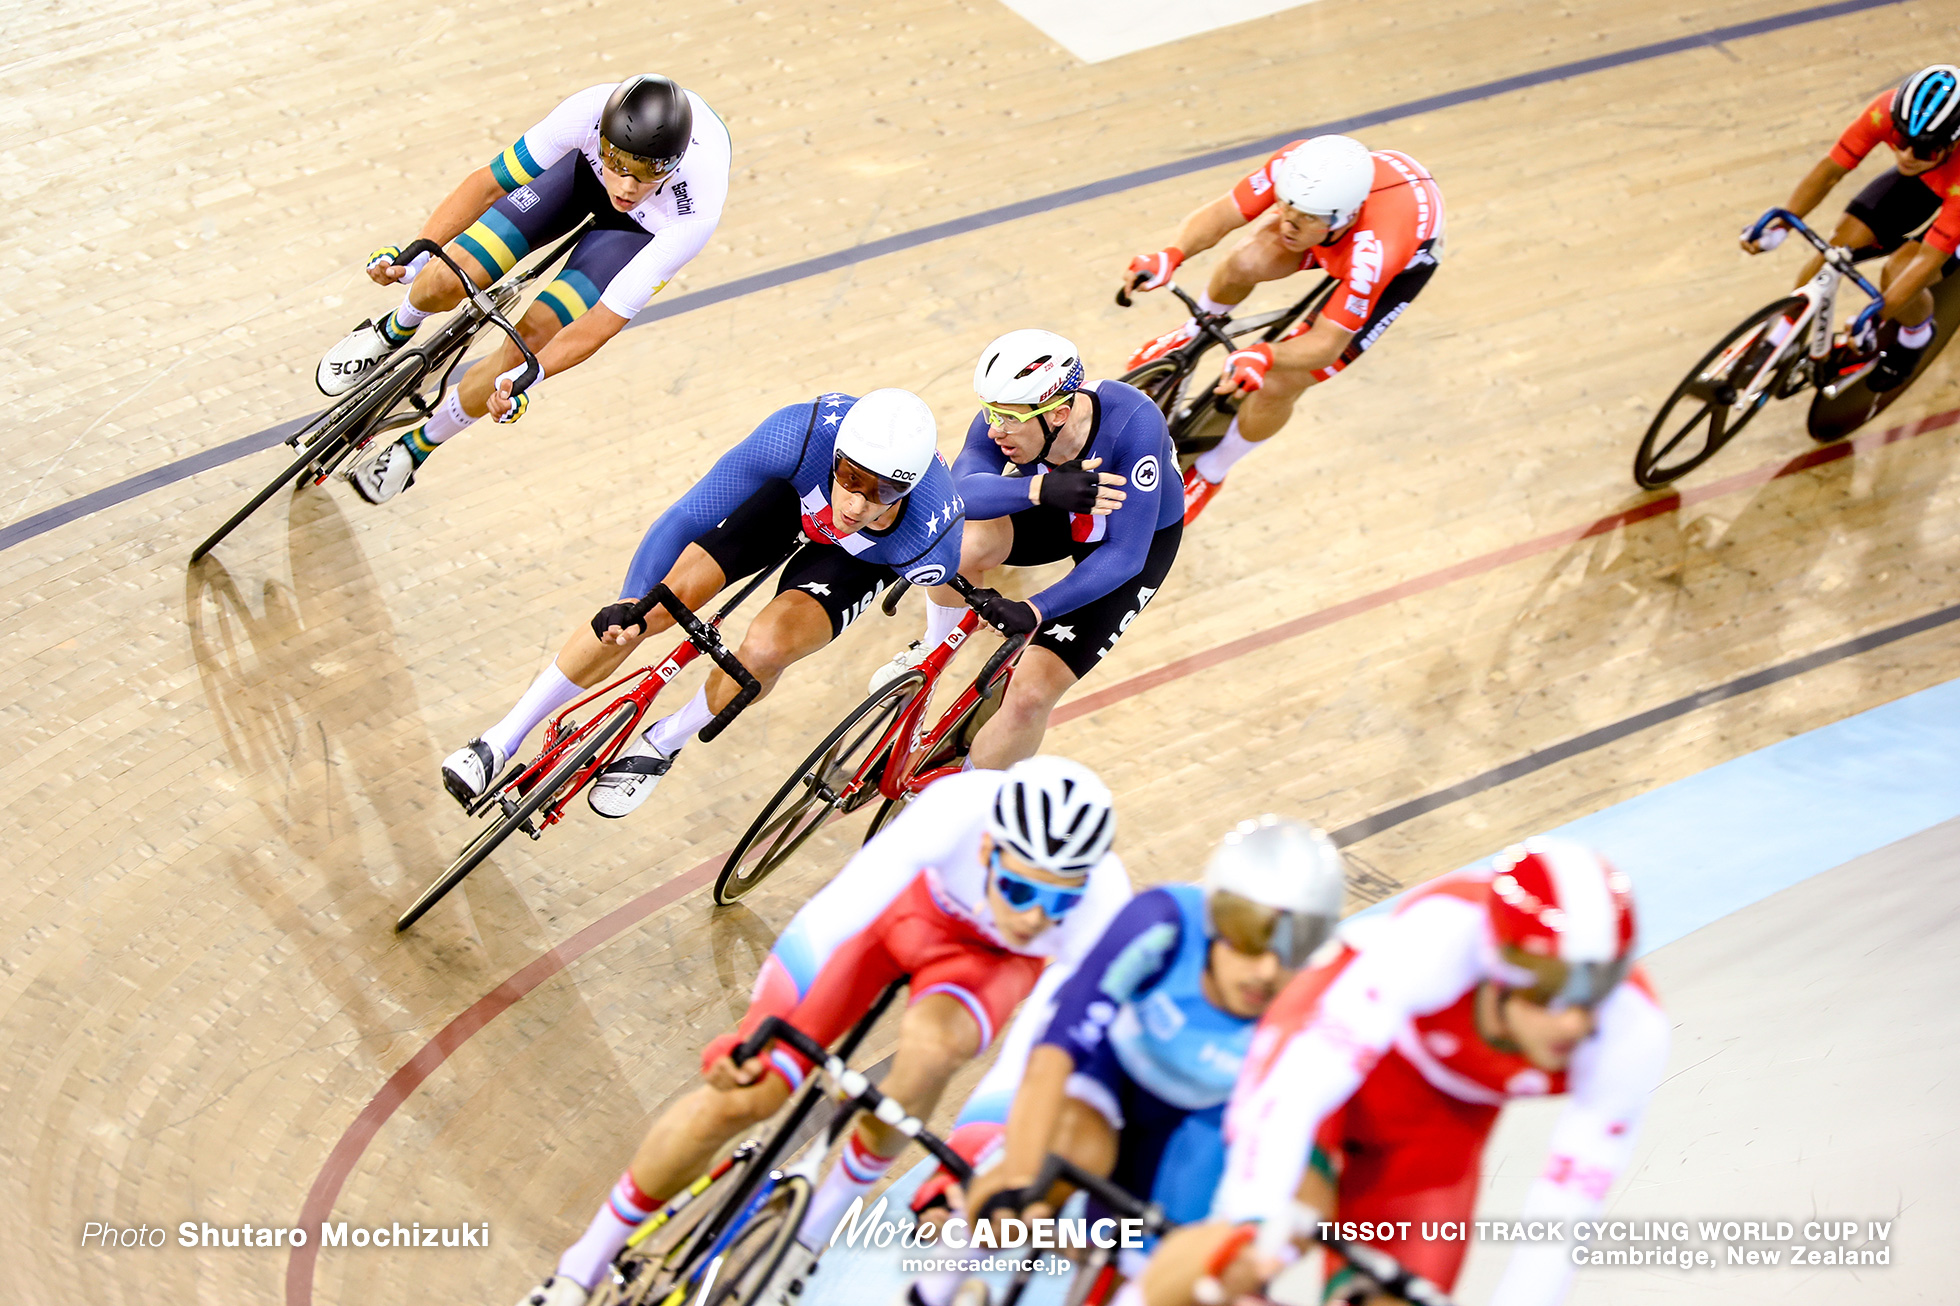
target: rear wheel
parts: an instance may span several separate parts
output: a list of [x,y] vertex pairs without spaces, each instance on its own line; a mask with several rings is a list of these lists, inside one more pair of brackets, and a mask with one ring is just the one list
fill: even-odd
[[1168,417],[1175,409],[1181,397],[1189,373],[1175,357],[1166,357],[1152,361],[1132,370],[1118,379],[1122,382],[1142,391]]
[[636,719],[639,709],[637,703],[627,699],[614,706],[600,724],[561,757],[555,766],[469,843],[440,878],[429,886],[397,921],[397,933],[410,927],[545,805],[584,768],[590,765]]
[[[718,905],[733,904],[789,859],[833,815],[858,810],[878,795],[872,780],[887,754],[884,736],[891,725],[925,686],[925,674],[914,670],[878,690],[853,709],[775,793],[730,854],[717,879],[713,896]],[[859,789],[846,798],[843,793],[855,781]]]
[[1804,296],[1790,296],[1759,309],[1712,348],[1675,388],[1649,426],[1636,455],[1632,474],[1641,488],[1659,489],[1705,463],[1740,431],[1784,387],[1803,356],[1804,343],[1799,332],[1792,330],[1782,342],[1772,342],[1771,329],[1777,321],[1798,325],[1810,307]]

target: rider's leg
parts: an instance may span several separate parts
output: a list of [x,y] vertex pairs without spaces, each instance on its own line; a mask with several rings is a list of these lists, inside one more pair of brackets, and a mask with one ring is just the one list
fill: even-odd
[[1301,252],[1287,250],[1278,237],[1278,210],[1277,205],[1248,227],[1226,255],[1213,268],[1205,297],[1200,300],[1200,306],[1211,312],[1227,312],[1244,301],[1259,283],[1285,278],[1302,269]]
[[1038,753],[1050,713],[1061,696],[1079,679],[1062,659],[1047,648],[1030,647],[1020,657],[1000,708],[976,736],[971,752],[972,767],[1002,769]]
[[[656,607],[649,615],[646,628],[621,644],[604,643],[593,633],[589,621],[576,626],[552,662],[538,676],[506,717],[479,737],[495,749],[499,758],[510,759],[533,729],[548,716],[614,674],[645,638],[671,628],[674,620],[664,607]],[[726,581],[719,563],[696,543],[688,546],[665,579],[678,598],[691,609],[703,606],[722,589]]]
[[[1901,308],[1896,317],[1901,324],[1929,324],[1935,312],[1935,305],[1931,290],[1931,285],[1937,285],[1940,278],[1936,275],[1928,287],[1921,290]],[[1908,240],[1888,258],[1881,272],[1879,283],[1882,290],[1889,289],[1894,280],[1912,263],[1922,250],[1921,241]],[[1923,346],[1925,339],[1916,344]]]
[[[988,570],[1003,563],[1011,550],[1014,538],[1013,518],[1004,517],[981,521],[968,520],[964,523],[959,573],[971,583],[981,584]],[[927,592],[926,629],[920,646],[929,652],[956,627],[968,609],[957,591],[949,584],[930,588]]]
[[[881,1085],[882,1091],[916,1117],[929,1118],[952,1077],[982,1049],[982,1030],[967,1007],[953,995],[941,992],[927,994],[905,1011],[891,1068]],[[797,1237],[809,1248],[823,1246],[855,1198],[868,1194],[908,1143],[906,1135],[867,1115],[860,1115],[835,1166],[826,1174],[813,1197]]]
[[[488,398],[499,376],[524,361],[515,343],[505,337],[494,355],[472,367],[458,384],[447,392],[429,419],[408,433],[405,440],[419,465],[435,449],[472,425],[488,412]],[[542,301],[533,303],[515,326],[533,355],[542,350],[563,327],[558,315]]]
[[583,1236],[561,1256],[555,1272],[590,1291],[637,1227],[674,1193],[708,1168],[721,1148],[743,1131],[771,1117],[789,1096],[789,1086],[777,1075],[767,1075],[757,1084],[726,1091],[702,1084],[683,1096],[656,1120]]

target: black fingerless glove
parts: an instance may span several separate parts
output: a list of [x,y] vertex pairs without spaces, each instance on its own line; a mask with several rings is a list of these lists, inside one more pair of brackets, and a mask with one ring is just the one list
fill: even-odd
[[969,605],[983,620],[1003,634],[1012,637],[1032,634],[1039,623],[1039,616],[1031,605],[1023,601],[1006,598],[993,589],[975,588],[967,596]]
[[629,633],[636,627],[642,627],[650,606],[643,600],[625,600],[609,605],[602,609],[592,618],[591,626],[596,637],[603,641],[611,628],[616,627]]
[[1081,459],[1076,459],[1042,475],[1037,487],[1039,505],[1059,508],[1068,512],[1080,514],[1090,513],[1096,505],[1099,487],[1099,473],[1082,470]]

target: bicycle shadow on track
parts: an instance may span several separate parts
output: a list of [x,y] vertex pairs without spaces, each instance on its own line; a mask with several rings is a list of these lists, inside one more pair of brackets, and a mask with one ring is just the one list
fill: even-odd
[[[240,785],[286,848],[319,873],[339,912],[387,939],[400,906],[449,860],[449,844],[462,834],[439,835],[450,801],[435,781],[441,757],[422,723],[415,686],[373,573],[334,497],[314,489],[294,496],[288,521],[291,584],[269,577],[254,587],[210,555],[186,572],[185,620],[205,697]],[[503,965],[538,942],[536,925],[508,883],[486,868],[477,874],[472,907],[484,945]],[[304,889],[272,890],[282,877],[254,877],[244,882],[255,897],[293,902]],[[479,956],[472,968],[488,976],[488,956]],[[488,942],[529,935],[528,944]],[[438,924],[434,938],[454,937]]]
[[[1731,512],[1725,499],[1612,527],[1575,543],[1547,564],[1505,621],[1472,621],[1472,635],[1432,658],[1416,700],[1448,711],[1455,730],[1406,732],[1405,774],[1459,776],[1476,769],[1460,755],[1464,740],[1482,738],[1477,754],[1487,765],[1512,760],[1669,701],[1947,602],[1929,576],[1917,598],[1899,592],[1914,570],[1949,576],[1956,558],[1921,567],[1928,549],[1941,547],[1926,528],[1939,520],[1937,500],[1960,450],[1960,441],[1884,447],[1772,479]],[[1568,819],[1663,781],[1679,764],[1643,748],[1604,769],[1581,758],[1562,763],[1553,789],[1499,808],[1532,829],[1504,830],[1506,839]],[[1895,696],[1891,659],[1853,658],[1831,673],[1829,699],[1852,711]],[[1791,699],[1751,698],[1747,734],[1756,738],[1782,715],[1786,734],[1811,728],[1818,698],[1813,694]],[[1705,752],[1708,765],[1728,758],[1737,745],[1705,725],[1690,728],[1679,746]],[[1642,493],[1615,506],[1621,512],[1655,501]]]

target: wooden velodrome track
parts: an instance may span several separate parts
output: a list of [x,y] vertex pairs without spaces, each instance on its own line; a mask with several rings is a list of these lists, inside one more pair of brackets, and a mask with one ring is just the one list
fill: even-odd
[[[608,599],[645,522],[765,412],[823,389],[917,388],[942,415],[948,448],[969,415],[972,356],[998,330],[1043,324],[1073,335],[1100,376],[1176,318],[1161,296],[1126,314],[1109,303],[1119,267],[1255,161],[1244,155],[709,305],[632,332],[544,391],[521,426],[473,432],[384,510],[336,489],[277,500],[195,570],[187,551],[275,466],[270,454],[229,461],[0,551],[5,901],[0,911],[0,1260],[32,1303],[507,1301],[581,1225],[648,1113],[688,1082],[700,1045],[736,1014],[773,933],[849,851],[843,828],[737,910],[710,912],[701,871],[917,621],[867,622],[685,766],[632,822],[574,819],[498,856],[406,938],[389,923],[469,832],[436,780],[439,758],[504,709],[568,627]],[[1671,501],[1633,494],[1627,463],[1654,404],[1720,331],[1788,284],[1796,256],[1743,259],[1734,232],[1788,189],[1873,91],[1950,48],[1954,4],[1881,5],[1636,58],[1358,130],[1431,166],[1450,207],[1445,268],[1373,355],[1309,401],[1281,440],[1243,465],[1187,543],[1170,583],[1049,737],[1111,780],[1123,807],[1122,851],[1141,882],[1188,876],[1231,820],[1269,808],[1344,828],[1722,683],[1939,611],[1955,597],[1959,380],[1946,360],[1845,456],[1807,463],[1800,403],[1773,410]],[[726,220],[667,300],[840,249],[1349,116],[1792,12],[1790,0],[1638,7],[1587,0],[1440,7],[1411,0],[1335,0],[1088,66],[991,1],[837,6],[797,0],[229,6],[157,1],[15,8],[4,69],[11,183],[0,328],[0,522],[16,522],[313,410],[313,361],[353,321],[390,305],[357,271],[372,246],[406,237],[450,186],[571,90],[648,67],[701,91],[731,125],[737,169]],[[1523,835],[1956,674],[1960,627],[1942,624],[1686,712],[1360,837],[1352,846],[1362,898],[1430,877]],[[85,1221],[289,1225],[328,1214],[360,1223],[490,1221],[489,1254],[79,1251]]]

